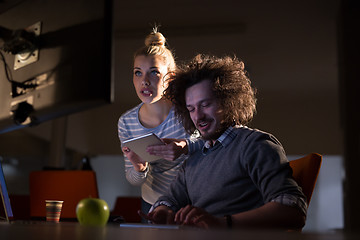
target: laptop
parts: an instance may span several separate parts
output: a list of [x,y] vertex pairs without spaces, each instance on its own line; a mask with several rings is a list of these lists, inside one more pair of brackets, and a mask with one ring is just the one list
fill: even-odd
[[38,224],[47,223],[44,221],[37,220],[35,219],[25,220],[17,219],[14,216],[10,200],[5,178],[3,169],[1,161],[0,162],[0,196],[1,194],[0,203],[0,224],[12,224],[17,223],[22,224],[26,223],[27,224]]
[[160,229],[173,229],[177,230],[185,227],[183,226],[178,225],[174,225],[156,224],[152,224],[134,223],[122,223],[121,222],[120,227],[125,228],[143,228]]
[[4,216],[0,215],[1,221],[6,220],[4,221],[9,222],[14,219],[14,218],[10,202],[10,200],[7,188],[4,174],[1,162],[0,160],[0,192],[2,203],[2,210],[4,211],[0,211],[4,213]]

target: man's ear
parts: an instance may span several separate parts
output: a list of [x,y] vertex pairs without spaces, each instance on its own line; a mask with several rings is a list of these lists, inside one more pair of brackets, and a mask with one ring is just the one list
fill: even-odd
[[167,80],[170,81],[174,78],[175,74],[175,72],[173,71],[171,71],[167,73]]
[[173,77],[175,76],[175,72],[169,72],[164,76],[163,81],[163,87],[166,88],[167,88],[170,81],[172,81]]

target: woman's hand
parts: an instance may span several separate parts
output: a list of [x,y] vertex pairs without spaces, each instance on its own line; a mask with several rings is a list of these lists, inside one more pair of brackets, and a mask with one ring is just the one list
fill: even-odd
[[134,167],[135,170],[139,172],[144,172],[146,169],[148,165],[148,162],[143,161],[136,153],[132,151],[127,147],[123,147],[122,150],[124,154],[130,161]]
[[180,155],[189,153],[188,152],[187,144],[185,140],[185,139],[162,138],[162,141],[166,144],[164,145],[152,145],[147,147],[147,151],[149,154],[159,156],[166,160],[172,161],[178,158]]

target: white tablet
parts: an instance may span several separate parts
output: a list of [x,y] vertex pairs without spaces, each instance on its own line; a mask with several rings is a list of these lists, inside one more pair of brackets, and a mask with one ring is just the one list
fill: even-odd
[[146,150],[147,147],[151,145],[157,145],[161,144],[164,145],[165,143],[161,141],[162,140],[153,133],[149,133],[149,134],[144,135],[124,141],[122,146],[125,146],[129,148],[142,158],[144,161],[151,162],[157,160],[162,158],[154,155],[150,155]]

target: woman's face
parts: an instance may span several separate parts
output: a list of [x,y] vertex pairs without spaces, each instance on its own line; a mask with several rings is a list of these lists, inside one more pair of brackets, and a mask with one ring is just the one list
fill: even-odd
[[147,56],[141,55],[136,57],[134,62],[133,77],[133,83],[137,94],[139,98],[143,103],[148,104],[154,103],[160,100],[163,96],[163,92],[167,86],[166,82],[164,78],[168,71],[168,66],[164,62],[162,57],[156,56]]

